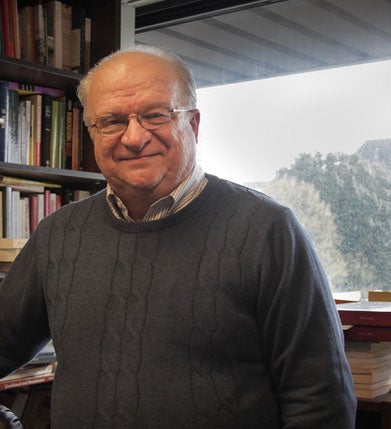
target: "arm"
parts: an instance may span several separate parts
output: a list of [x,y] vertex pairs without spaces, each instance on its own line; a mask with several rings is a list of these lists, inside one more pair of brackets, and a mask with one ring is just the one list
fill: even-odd
[[39,280],[38,269],[37,247],[38,235],[33,235],[16,259],[6,277],[0,285],[0,301],[1,305],[0,318],[0,377],[4,377],[32,359],[47,342],[50,337],[44,295],[42,285]]
[[345,357],[342,331],[339,319],[326,278],[309,240],[289,210],[284,210],[282,218],[273,222],[265,242],[269,244],[269,249],[264,251],[262,266],[258,321],[264,348],[267,352],[267,362],[280,406],[283,428],[354,429],[356,402],[349,368]]

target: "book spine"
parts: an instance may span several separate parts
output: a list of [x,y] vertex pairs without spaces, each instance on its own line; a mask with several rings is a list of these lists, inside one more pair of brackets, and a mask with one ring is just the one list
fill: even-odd
[[26,377],[19,380],[15,380],[7,382],[8,381],[0,381],[0,390],[5,390],[18,388],[23,387],[50,382],[54,380],[54,374],[47,374],[49,375],[45,375],[36,377]]
[[80,170],[80,115],[80,109],[79,105],[77,101],[75,101],[73,107],[72,136],[72,170]]
[[51,110],[51,122],[50,145],[50,162],[49,166],[52,168],[59,168],[58,160],[59,148],[58,149],[59,143],[59,101],[55,99],[52,99]]
[[29,196],[30,202],[30,234],[32,234],[36,229],[38,225],[38,195],[31,195]]
[[338,311],[341,321],[343,325],[361,325],[368,326],[366,325],[377,326],[391,326],[391,320],[390,313],[385,311],[370,311],[360,310],[352,311],[339,309]]
[[7,139],[7,149],[8,155],[7,160],[8,162],[21,163],[21,149],[18,138],[18,117],[19,95],[17,91],[13,90],[9,90],[8,118]]
[[14,28],[14,23],[12,17],[12,0],[0,0],[0,2],[2,13],[3,40],[4,42],[4,54],[12,57],[16,57],[15,39]]
[[65,156],[66,134],[66,100],[63,96],[59,101],[59,115],[58,119],[59,123],[58,122],[59,134],[59,143],[58,147],[59,151],[58,156],[58,166],[61,170],[65,168]]
[[51,125],[51,97],[47,94],[42,94],[42,123],[41,146],[41,166],[50,167],[50,147]]
[[62,3],[62,68],[67,70],[71,70],[72,43],[72,6],[64,3]]
[[7,146],[7,130],[8,118],[7,120],[8,113],[9,95],[8,84],[4,81],[0,81],[0,161],[6,162],[8,157]]
[[72,127],[73,117],[72,104],[72,100],[71,98],[67,98],[66,103],[66,130],[65,153],[65,157],[64,166],[67,170],[72,168]]
[[49,190],[45,190],[43,196],[44,194],[44,207],[43,216],[45,217],[51,214],[51,198],[50,196],[51,194]]
[[45,20],[43,6],[41,0],[37,0],[33,6],[34,33],[34,43],[35,61],[40,64],[46,64],[46,50],[45,27]]
[[20,31],[19,24],[18,4],[18,0],[10,0],[10,24],[12,19],[12,24],[14,35],[15,53],[15,57],[20,59],[21,57]]
[[375,342],[382,341],[391,341],[391,327],[375,326],[354,326],[348,330],[344,330],[344,336],[346,341],[371,341]]
[[20,27],[21,49],[21,58],[31,62],[35,62],[34,36],[34,18],[33,9],[32,5],[27,5],[19,9]]
[[8,238],[12,238],[12,189],[10,186],[6,186],[4,190],[3,197],[4,197],[3,202],[3,207],[4,211],[3,212],[4,216],[3,221],[3,237]]

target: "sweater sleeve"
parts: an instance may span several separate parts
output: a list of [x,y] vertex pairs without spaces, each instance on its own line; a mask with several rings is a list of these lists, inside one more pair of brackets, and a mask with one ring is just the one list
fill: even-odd
[[258,323],[261,334],[262,345],[280,407],[283,428],[354,429],[356,402],[350,371],[345,357],[342,331],[338,314],[324,272],[308,238],[290,210],[286,209],[272,222],[272,226],[266,233],[264,243],[268,243],[268,247],[263,249],[258,308]]
[[38,276],[38,236],[36,233],[27,243],[15,260],[8,274],[0,285],[0,301],[1,305],[0,318],[0,377],[6,376],[31,360],[50,339],[43,288]]

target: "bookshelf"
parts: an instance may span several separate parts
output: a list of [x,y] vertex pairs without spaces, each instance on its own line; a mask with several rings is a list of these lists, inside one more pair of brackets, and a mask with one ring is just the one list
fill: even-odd
[[[0,175],[8,176],[50,183],[56,183],[69,190],[83,189],[93,193],[103,188],[106,184],[104,177],[100,174],[94,158],[92,143],[85,129],[83,133],[82,159],[82,171],[28,165],[5,162],[0,162]],[[0,54],[0,80],[16,82],[26,84],[59,89],[63,91],[68,95],[75,96],[75,90],[83,75],[74,71],[66,70],[5,55],[3,50]],[[64,1],[76,7],[83,6],[87,15],[91,20],[91,43],[90,52],[91,64],[120,47],[121,0],[116,0],[111,2],[85,0],[80,2],[76,1]],[[27,2],[18,0],[18,7],[26,6]]]
[[[103,188],[106,183],[104,178],[98,171],[93,155],[92,143],[86,131],[84,131],[83,166],[83,171],[35,166],[4,162],[0,162],[0,175],[15,177],[43,182],[61,184],[64,188],[77,189],[83,189],[95,192]],[[9,81],[60,89],[69,94],[75,94],[75,90],[83,75],[73,71],[65,70],[4,55],[4,51],[0,55],[0,80]],[[83,4],[91,21],[91,64],[119,48],[120,43],[121,0],[114,0],[109,2],[102,0],[87,0],[79,1],[73,0],[72,4]],[[51,383],[40,385],[32,386],[28,388],[0,391],[0,403],[12,408],[17,407],[15,412],[21,416],[22,410],[17,403],[23,396],[28,397],[37,410],[28,413],[32,415],[23,419],[24,427],[36,427],[38,417],[45,421],[41,427],[48,427]],[[18,5],[26,3],[18,0]]]

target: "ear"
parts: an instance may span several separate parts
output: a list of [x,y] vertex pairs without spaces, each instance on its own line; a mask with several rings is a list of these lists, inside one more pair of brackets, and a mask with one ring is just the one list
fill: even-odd
[[197,109],[193,109],[195,110],[191,112],[192,116],[190,122],[193,132],[195,136],[196,142],[198,142],[198,135],[200,120],[200,111]]

